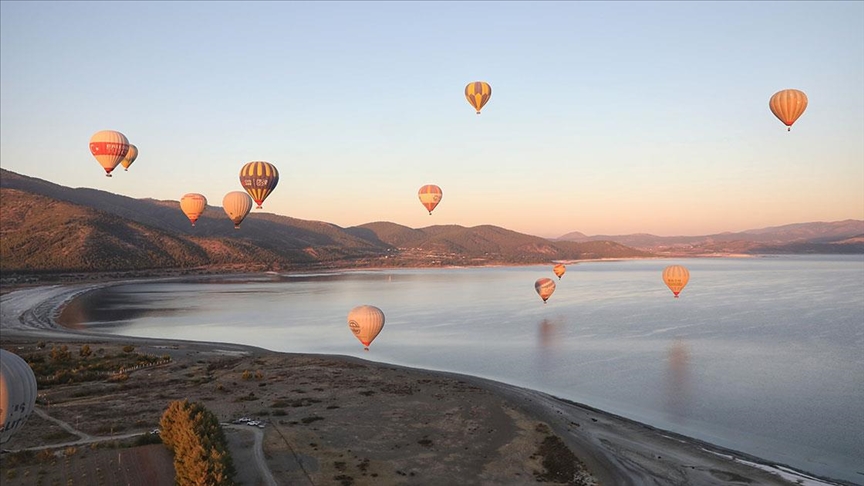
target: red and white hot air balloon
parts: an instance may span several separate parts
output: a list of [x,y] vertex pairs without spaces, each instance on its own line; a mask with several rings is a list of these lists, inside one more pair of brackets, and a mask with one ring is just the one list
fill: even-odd
[[130,146],[127,137],[118,131],[108,130],[103,130],[96,133],[91,137],[89,145],[91,153],[106,172],[106,177],[111,177],[111,173],[117,166],[127,156]]
[[418,196],[422,204],[428,210],[430,216],[435,208],[440,202],[443,196],[441,188],[436,185],[429,184],[421,187],[418,192]]

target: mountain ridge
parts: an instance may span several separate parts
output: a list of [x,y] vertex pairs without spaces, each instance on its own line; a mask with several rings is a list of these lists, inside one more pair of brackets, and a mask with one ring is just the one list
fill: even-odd
[[579,242],[602,241],[613,241],[630,247],[663,255],[688,256],[728,253],[763,254],[786,253],[864,253],[864,220],[847,219],[833,222],[815,222],[795,223],[748,230],[737,232],[726,232],[706,235],[684,236],[659,236],[646,233],[639,233],[620,235],[599,235],[589,236],[577,231],[571,232],[554,239],[554,241],[574,241]]
[[547,263],[553,260],[578,260],[604,258],[649,257],[650,253],[609,242],[558,242],[490,225],[482,225],[468,228],[457,225],[438,225],[418,229],[383,221],[345,228],[327,222],[303,220],[275,214],[253,211],[236,231],[220,207],[208,205],[193,229],[176,201],[166,201],[149,198],[138,199],[90,188],[72,188],[0,169],[0,269],[5,273],[136,271],[178,269],[249,271],[277,271],[320,268],[425,266]]

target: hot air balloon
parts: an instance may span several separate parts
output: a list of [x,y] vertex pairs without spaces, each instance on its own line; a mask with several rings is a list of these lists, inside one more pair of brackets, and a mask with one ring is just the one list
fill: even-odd
[[785,89],[774,94],[769,101],[769,106],[773,114],[782,122],[787,126],[787,131],[791,131],[791,127],[795,122],[803,113],[807,107],[808,103],[808,99],[805,93],[799,90],[793,89]]
[[226,194],[223,199],[223,208],[228,216],[234,223],[235,229],[239,229],[240,224],[250,212],[252,208],[252,200],[246,192],[237,191],[233,191]]
[[419,199],[429,212],[430,216],[433,210],[439,203],[443,195],[442,190],[436,185],[423,185],[418,192]]
[[202,195],[197,193],[187,193],[180,199],[180,208],[189,219],[193,227],[194,227],[197,220],[206,208],[207,202],[206,198]]
[[348,327],[363,345],[367,352],[371,343],[381,331],[384,325],[385,317],[381,309],[370,305],[362,305],[354,308],[348,313]]
[[548,299],[555,291],[556,285],[552,279],[548,278],[539,278],[535,283],[535,290],[540,296],[545,304]]
[[137,158],[138,154],[138,150],[136,146],[130,143],[129,149],[126,155],[122,161],[121,159],[121,163],[127,172],[129,167]]
[[679,298],[679,294],[689,281],[689,270],[683,266],[677,265],[672,265],[665,268],[662,274],[663,280],[673,293],[675,298]]
[[125,157],[129,150],[129,142],[126,136],[119,132],[111,130],[104,130],[98,132],[91,137],[89,145],[91,153],[105,170],[107,177],[111,177],[111,173],[116,167]]
[[489,100],[491,96],[491,87],[488,83],[481,81],[476,81],[468,84],[465,89],[465,95],[468,101],[476,110],[476,114],[480,114],[483,107]]
[[554,265],[553,270],[553,271],[557,277],[558,275],[559,281],[566,271],[566,269],[565,265],[559,263],[559,264]]
[[34,409],[37,393],[37,383],[34,373],[26,361],[17,355],[6,350],[0,349],[0,445],[8,442],[11,438],[24,424]]
[[240,172],[240,181],[242,186],[257,204],[257,209],[262,209],[262,203],[276,187],[279,181],[279,173],[275,166],[267,162],[259,161],[253,161],[244,165]]

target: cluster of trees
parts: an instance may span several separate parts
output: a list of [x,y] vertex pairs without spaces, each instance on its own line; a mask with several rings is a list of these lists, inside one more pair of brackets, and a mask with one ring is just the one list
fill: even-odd
[[104,349],[100,348],[95,351],[87,344],[82,345],[76,352],[66,344],[58,345],[52,344],[49,350],[44,342],[39,342],[37,346],[40,351],[22,356],[33,370],[40,388],[45,388],[56,384],[77,383],[90,381],[105,380],[113,373],[138,366],[147,366],[169,359],[169,355],[159,356],[136,353],[134,346],[128,345],[123,347],[123,352],[113,355],[106,353]]
[[160,435],[162,442],[173,452],[176,475],[176,484],[180,486],[195,485],[222,486],[235,484],[233,478],[235,473],[224,433],[216,416],[200,403],[176,400],[171,402],[160,420]]

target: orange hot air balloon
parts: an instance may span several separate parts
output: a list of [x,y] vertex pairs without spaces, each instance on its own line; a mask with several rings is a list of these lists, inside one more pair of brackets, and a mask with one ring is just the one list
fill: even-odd
[[808,99],[805,93],[799,90],[793,89],[785,89],[774,94],[769,101],[769,106],[773,114],[782,122],[787,126],[787,131],[791,131],[791,127],[795,122],[803,113],[807,107],[808,103]]
[[126,156],[129,150],[129,142],[126,136],[117,131],[109,130],[104,130],[96,133],[91,137],[89,145],[91,153],[106,172],[106,177],[111,177],[111,173],[116,167]]
[[370,305],[363,305],[353,308],[348,315],[348,324],[349,328],[363,345],[367,352],[371,343],[383,329],[385,317],[381,309]]
[[138,154],[138,150],[136,146],[130,143],[129,149],[125,157],[121,162],[124,168],[127,172],[129,167],[137,158]]
[[559,281],[561,278],[564,274],[566,270],[566,269],[565,265],[559,263],[559,264],[554,265],[553,270],[553,271],[557,277],[558,275]]
[[675,298],[679,298],[679,294],[689,281],[689,273],[688,269],[680,265],[672,265],[665,268],[663,271],[662,277],[664,282],[673,293]]
[[259,161],[253,161],[244,165],[240,172],[239,178],[242,186],[257,204],[257,209],[262,209],[262,203],[276,187],[279,181],[279,173],[275,166],[267,162]]
[[429,212],[430,216],[435,208],[440,202],[443,196],[442,190],[436,185],[423,185],[418,192],[419,199]]
[[180,201],[180,207],[181,209],[191,222],[192,226],[194,227],[197,220],[206,208],[207,202],[206,198],[202,195],[197,193],[188,193],[183,196]]
[[489,100],[491,97],[491,87],[488,83],[481,81],[475,81],[467,85],[465,89],[465,95],[468,101],[476,110],[476,114],[480,114],[483,107]]
[[555,291],[556,285],[552,279],[548,278],[539,278],[535,283],[535,290],[542,299],[545,304],[548,299]]
[[239,191],[233,191],[226,194],[223,199],[223,208],[225,212],[234,224],[236,229],[239,229],[240,224],[250,212],[252,208],[252,200],[247,193]]

